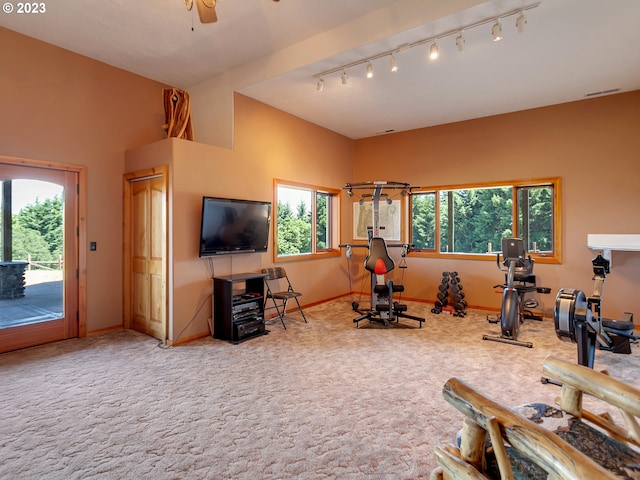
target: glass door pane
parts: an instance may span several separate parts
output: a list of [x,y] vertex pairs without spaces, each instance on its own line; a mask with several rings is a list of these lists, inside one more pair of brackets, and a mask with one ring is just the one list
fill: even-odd
[[64,287],[63,283],[64,261],[64,190],[62,186],[51,182],[28,179],[9,179],[2,181],[3,200],[0,204],[3,221],[0,239],[2,247],[2,256],[0,263],[0,328],[4,328],[35,324],[64,317]]

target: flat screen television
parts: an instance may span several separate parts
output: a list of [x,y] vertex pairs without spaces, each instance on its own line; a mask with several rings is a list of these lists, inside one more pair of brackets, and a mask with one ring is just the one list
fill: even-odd
[[267,252],[271,214],[271,203],[267,202],[236,199],[209,197],[205,196],[202,203],[201,227],[199,256],[202,257],[229,254]]

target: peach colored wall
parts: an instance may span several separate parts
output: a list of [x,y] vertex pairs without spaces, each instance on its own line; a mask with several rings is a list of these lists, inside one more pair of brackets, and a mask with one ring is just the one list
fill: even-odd
[[[552,310],[556,294],[561,287],[579,288],[589,295],[593,292],[591,260],[596,254],[587,247],[587,233],[640,233],[640,190],[638,182],[640,178],[640,90],[605,97],[359,140],[355,148],[354,181],[372,180],[370,172],[375,172],[376,179],[402,181],[425,187],[493,181],[552,177],[562,177],[563,225],[562,229],[564,257],[561,265],[536,264],[534,272],[539,276],[540,284],[552,288],[552,294],[539,296],[548,314]],[[501,297],[490,288],[503,278],[493,261],[459,261],[428,258],[409,258],[407,296],[435,300],[442,271],[458,271],[470,304],[498,308]],[[613,252],[611,273],[606,280],[603,299],[604,315],[616,318],[625,310],[640,314],[640,253]]]
[[[235,150],[164,138],[161,84],[0,28],[3,70],[0,86],[5,93],[0,126],[0,154],[88,166],[87,239],[98,242],[98,251],[88,253],[88,332],[122,324],[122,172],[170,162],[164,156],[174,158],[171,190],[174,305],[172,309],[178,333],[194,318],[180,338],[196,336],[205,331],[210,305],[196,312],[211,290],[207,262],[197,258],[197,234],[201,195],[215,195],[255,199],[272,199],[273,177],[336,188],[349,181],[388,179],[426,186],[556,176],[563,177],[563,265],[536,265],[542,284],[551,287],[554,294],[541,298],[549,312],[559,287],[573,287],[592,292],[590,261],[594,254],[586,246],[586,233],[639,233],[640,226],[637,214],[640,140],[637,133],[640,122],[640,91],[499,116],[354,141],[237,94],[235,98]],[[433,301],[442,270],[459,270],[470,304],[496,308],[500,300],[490,287],[502,278],[492,262],[409,258],[406,296]],[[344,258],[285,263],[308,303],[346,293],[350,289]],[[640,254],[616,252],[605,288],[604,314],[615,317],[625,310],[639,312]],[[214,259],[215,274],[257,271],[273,262],[270,253]],[[352,209],[343,194],[341,241],[350,241]],[[361,257],[351,261],[353,274],[361,272]],[[126,169],[124,151],[133,150]],[[354,278],[353,289],[359,290],[361,284]]]
[[0,28],[2,71],[0,75],[0,89],[3,93],[2,112],[0,116],[0,154],[39,160],[87,166],[87,240],[97,242],[97,252],[87,252],[87,328],[89,332],[119,325],[122,321],[122,178],[124,164],[124,152],[128,149],[161,139],[164,116],[161,84],[16,33]]
[[[256,200],[273,201],[273,178],[280,178],[292,181],[335,188],[340,188],[352,175],[353,141],[342,136],[240,95],[235,95],[235,133],[234,150],[183,140],[168,139],[127,152],[126,169],[132,171],[167,163],[171,164],[170,196],[170,243],[172,251],[172,306],[173,330],[170,334],[170,340],[179,342],[208,332],[207,320],[211,315],[210,297],[212,286],[209,259],[198,259],[198,250],[201,204],[204,195]],[[341,274],[342,258],[283,263],[297,288],[304,292],[303,301],[306,305],[349,292],[348,280]],[[211,258],[215,275],[227,275],[232,273],[255,272],[273,264],[273,241],[268,253],[237,255]]]

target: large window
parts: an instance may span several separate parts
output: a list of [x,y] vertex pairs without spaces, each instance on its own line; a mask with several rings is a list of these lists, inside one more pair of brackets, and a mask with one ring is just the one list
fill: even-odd
[[297,256],[313,257],[327,255],[339,255],[338,246],[339,190],[288,182],[281,180],[275,180],[276,209],[275,250],[277,259],[290,259]]
[[411,241],[418,249],[428,255],[443,256],[451,254],[482,255],[493,254],[501,249],[501,238],[512,236],[523,238],[528,251],[537,258],[550,263],[560,262],[560,178],[533,181],[455,187],[446,187],[411,192]]

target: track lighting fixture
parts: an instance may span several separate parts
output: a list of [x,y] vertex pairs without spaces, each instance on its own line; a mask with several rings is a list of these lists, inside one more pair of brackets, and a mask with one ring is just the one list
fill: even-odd
[[493,41],[495,42],[499,41],[503,38],[502,33],[502,28],[500,23],[498,19],[496,19],[491,31],[493,37]]
[[368,62],[366,70],[366,77],[369,78],[373,78],[374,74],[373,73],[373,67],[371,63],[369,62]]
[[434,41],[431,46],[429,52],[429,58],[432,60],[436,60],[439,56],[439,51],[438,46],[436,41]]
[[527,22],[526,18],[523,12],[520,12],[520,13],[516,19],[516,28],[519,33],[523,33],[525,29],[525,26]]
[[457,48],[459,51],[463,51],[465,42],[464,36],[462,31],[460,31],[458,35],[456,37],[456,44]]
[[391,72],[396,72],[398,71],[398,67],[395,59],[394,54],[391,54],[390,64],[390,68]]
[[390,57],[390,70],[395,73],[398,69],[395,55],[421,45],[431,44],[429,51],[429,58],[435,61],[439,56],[438,41],[450,37],[455,37],[455,43],[458,50],[463,51],[466,42],[463,33],[467,30],[485,25],[492,24],[491,33],[494,41],[500,41],[503,37],[502,26],[500,21],[516,15],[515,25],[518,32],[523,32],[527,21],[525,14],[526,11],[536,8],[541,4],[540,0],[525,6],[502,13],[496,16],[485,18],[474,23],[463,25],[451,30],[411,43],[405,43],[393,49],[362,59],[313,75],[317,82],[316,89],[321,92],[325,86],[323,78],[329,75],[341,72],[341,85],[347,85],[349,78],[346,70],[359,65],[366,65],[366,78],[374,77],[372,61],[385,57]]
[[341,76],[341,82],[343,86],[348,84],[348,81],[349,77],[346,71],[347,70],[343,70],[343,72]]

